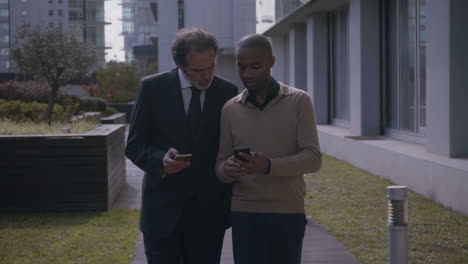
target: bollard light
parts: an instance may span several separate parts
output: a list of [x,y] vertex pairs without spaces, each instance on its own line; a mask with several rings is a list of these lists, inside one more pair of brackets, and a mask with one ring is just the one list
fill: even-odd
[[389,264],[408,264],[408,214],[407,191],[407,186],[387,186],[388,212],[388,222],[387,226],[388,230],[388,240]]

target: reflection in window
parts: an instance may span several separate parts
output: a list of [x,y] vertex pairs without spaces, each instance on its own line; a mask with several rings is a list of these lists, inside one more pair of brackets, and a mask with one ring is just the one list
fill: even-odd
[[4,36],[0,36],[0,42],[5,43],[9,43],[9,36],[7,35],[2,35]]
[[350,116],[350,93],[349,89],[348,48],[348,10],[345,9],[330,15],[330,73],[331,71],[330,85],[331,113],[332,123],[339,125],[340,123],[346,126],[349,124]]
[[134,23],[129,21],[123,21],[123,29],[124,33],[128,33],[127,34],[135,32],[134,31]]
[[122,7],[123,15],[123,19],[132,19],[133,17],[133,7],[129,6],[124,6],[126,7]]
[[425,0],[388,0],[385,7],[386,9],[385,27],[386,35],[386,105],[386,126],[393,129],[401,130],[416,133],[421,133],[426,124],[425,67],[425,15],[424,10],[425,4]]

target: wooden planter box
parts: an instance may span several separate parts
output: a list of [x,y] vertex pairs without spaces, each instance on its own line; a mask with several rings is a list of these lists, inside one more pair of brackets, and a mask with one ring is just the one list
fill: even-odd
[[127,123],[129,123],[131,118],[132,110],[133,112],[134,102],[130,102],[126,103],[112,103],[108,105],[118,110],[118,112],[121,112],[126,114],[126,119]]
[[110,116],[101,118],[100,119],[101,124],[125,124],[126,122],[126,114],[124,113],[117,113]]
[[84,134],[32,135],[0,136],[0,212],[11,211],[49,212],[56,211],[102,211],[108,209],[125,183],[125,174],[124,137],[125,129],[123,125],[102,125]]

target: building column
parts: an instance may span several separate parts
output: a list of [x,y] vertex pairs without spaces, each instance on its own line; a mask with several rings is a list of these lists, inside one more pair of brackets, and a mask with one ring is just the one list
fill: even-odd
[[426,82],[427,109],[426,148],[431,152],[451,157],[468,157],[468,120],[467,116],[468,110],[468,77],[467,73],[468,65],[468,35],[466,29],[468,22],[468,2],[463,0],[451,0],[449,1],[427,1],[426,12],[427,25]]
[[380,81],[380,35],[379,1],[371,0],[350,0],[349,5],[349,69],[350,91],[350,116],[351,134],[359,136],[375,136],[380,135],[381,117],[380,96],[381,92]]
[[168,71],[175,67],[175,65],[172,57],[171,48],[172,43],[175,38],[176,33],[178,29],[178,8],[177,1],[158,1],[158,24],[163,26],[158,26],[158,67],[160,72]]
[[272,73],[273,77],[278,81],[285,83],[286,83],[285,72],[286,59],[285,52],[284,36],[282,35],[275,35],[270,38],[272,45],[273,52],[273,56],[275,56],[275,65],[273,66]]
[[306,42],[306,24],[298,24],[293,26],[290,30],[289,35],[289,82],[288,84],[299,89],[306,90],[307,88],[307,59],[306,55],[307,51]]
[[308,18],[306,28],[306,40],[307,54],[306,58],[307,70],[307,91],[311,96],[315,111],[317,124],[329,124],[329,107],[328,84],[328,24],[327,15],[323,14],[317,14]]

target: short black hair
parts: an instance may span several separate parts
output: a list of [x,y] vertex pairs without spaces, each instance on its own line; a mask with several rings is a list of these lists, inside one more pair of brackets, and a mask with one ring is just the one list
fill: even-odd
[[218,51],[218,44],[216,38],[211,34],[199,28],[183,28],[177,31],[175,40],[173,41],[171,49],[173,58],[176,65],[186,66],[187,62],[187,56],[191,51],[198,52],[204,51],[213,48],[216,54]]
[[237,53],[239,49],[244,48],[248,48],[259,47],[266,51],[269,56],[273,55],[272,49],[272,45],[269,39],[263,35],[259,34],[251,34],[244,37],[237,43],[236,52]]

